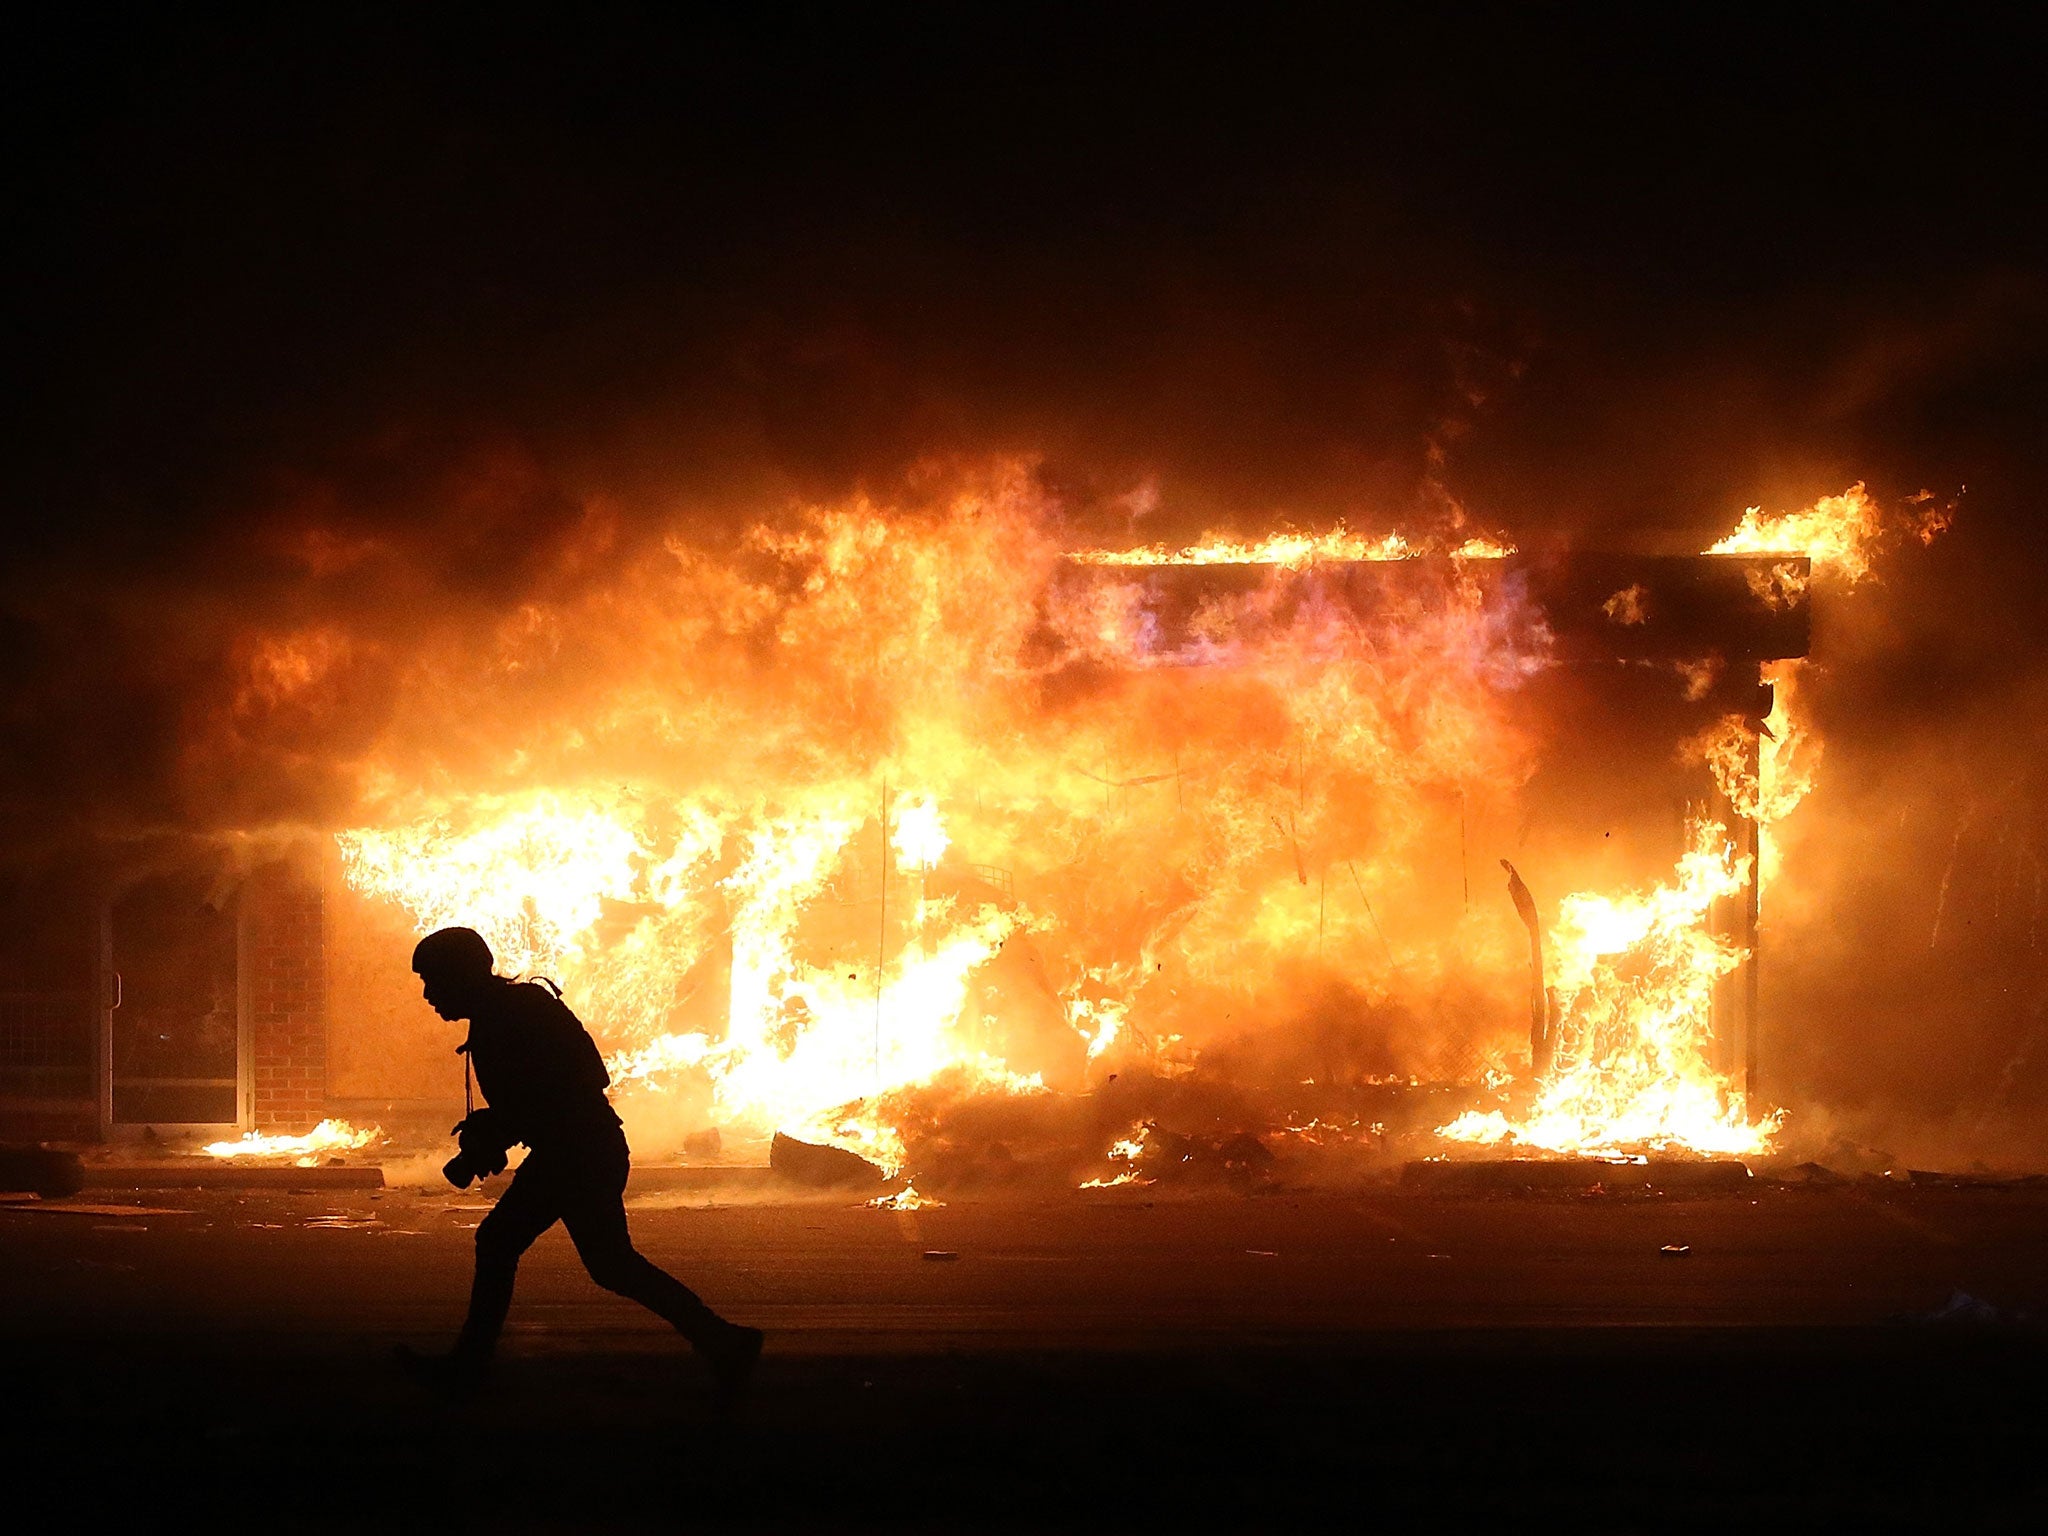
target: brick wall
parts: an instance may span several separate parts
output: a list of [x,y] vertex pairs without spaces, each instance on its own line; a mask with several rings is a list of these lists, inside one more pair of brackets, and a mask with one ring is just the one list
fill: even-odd
[[260,868],[245,887],[244,963],[247,989],[253,1073],[254,1117],[258,1130],[303,1134],[323,1117],[327,1088],[327,1034],[323,905],[318,879],[288,863]]

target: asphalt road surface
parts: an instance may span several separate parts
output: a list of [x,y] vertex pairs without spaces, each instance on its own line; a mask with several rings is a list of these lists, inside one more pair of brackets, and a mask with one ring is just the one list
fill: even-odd
[[559,1229],[527,1258],[499,1370],[477,1398],[448,1401],[400,1376],[392,1344],[445,1345],[461,1315],[479,1199],[442,1193],[163,1192],[0,1206],[0,1342],[6,1370],[5,1497],[28,1531],[198,1520],[200,1530],[1318,1530],[1570,1526],[1581,1531],[2048,1528],[2042,1318],[2048,1318],[2048,1190],[1845,1186],[1699,1198],[1431,1198],[1394,1192],[1165,1198],[1137,1189],[891,1213],[824,1199],[768,1204],[655,1195],[632,1202],[638,1244],[731,1316],[769,1329],[770,1344],[741,1424],[715,1424],[697,1362],[658,1321],[589,1284]]

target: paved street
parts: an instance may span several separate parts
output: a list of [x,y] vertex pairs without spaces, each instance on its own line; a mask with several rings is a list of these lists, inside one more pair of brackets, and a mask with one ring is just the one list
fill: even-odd
[[2031,1189],[1759,1188],[1720,1198],[1443,1199],[1384,1193],[1159,1199],[1134,1189],[889,1214],[828,1199],[759,1205],[655,1194],[633,1202],[639,1244],[723,1309],[772,1333],[745,1426],[713,1427],[695,1362],[656,1320],[590,1286],[559,1230],[529,1256],[493,1389],[473,1404],[441,1402],[391,1369],[392,1343],[442,1344],[460,1316],[478,1200],[435,1192],[150,1192],[0,1209],[0,1335],[10,1361],[9,1479],[25,1501],[146,1516],[184,1509],[279,1529],[416,1528],[1126,1529],[1156,1524],[1288,1529],[1329,1514],[1355,1527],[1574,1517],[1587,1529],[2019,1526],[2048,1519],[2037,1317],[2048,1316],[2048,1192]]

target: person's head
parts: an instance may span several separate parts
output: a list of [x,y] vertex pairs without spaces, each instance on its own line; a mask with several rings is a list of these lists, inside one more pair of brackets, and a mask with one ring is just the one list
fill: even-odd
[[468,927],[447,927],[435,931],[421,940],[413,951],[412,968],[422,979],[424,998],[442,1018],[452,1021],[472,1016],[475,1006],[495,978],[493,953],[481,935]]

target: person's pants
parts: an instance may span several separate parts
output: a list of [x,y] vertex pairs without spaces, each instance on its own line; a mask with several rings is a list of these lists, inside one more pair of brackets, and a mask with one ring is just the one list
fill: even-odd
[[556,1221],[562,1220],[591,1278],[602,1287],[640,1303],[667,1321],[696,1345],[728,1326],[690,1290],[635,1250],[629,1236],[623,1198],[630,1157],[622,1131],[532,1151],[513,1176],[512,1183],[477,1229],[475,1272],[469,1310],[455,1352],[479,1360],[492,1352],[508,1311],[520,1256]]

